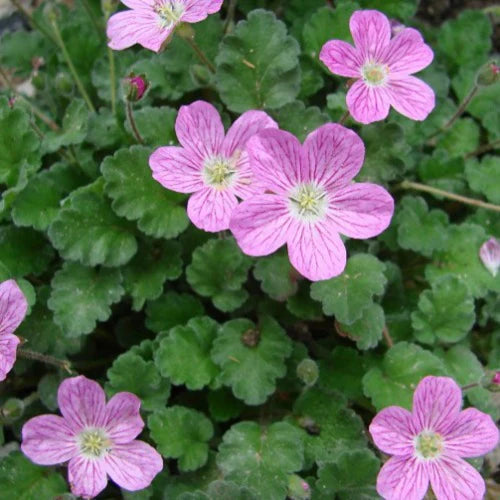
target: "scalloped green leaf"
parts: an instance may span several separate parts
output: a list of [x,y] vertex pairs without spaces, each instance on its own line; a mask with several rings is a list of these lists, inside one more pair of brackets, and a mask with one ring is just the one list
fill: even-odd
[[340,324],[340,329],[352,340],[356,342],[358,349],[364,350],[373,348],[377,346],[382,337],[385,324],[385,317],[383,308],[379,304],[373,303],[364,309],[363,308],[362,316],[357,320],[350,324]]
[[298,287],[297,283],[296,274],[290,263],[287,255],[283,254],[275,254],[270,256],[264,257],[258,260],[253,271],[254,277],[261,282],[261,289],[272,298],[279,301],[283,301],[296,292]]
[[[177,111],[173,108],[166,106],[152,107],[146,106],[133,111],[136,126],[145,144],[150,147],[157,147],[161,146],[172,145],[176,143],[176,136],[174,127],[177,115]],[[125,127],[129,134],[133,135],[129,120],[125,120]]]
[[486,196],[486,197],[490,202],[498,204],[500,203],[500,158],[497,156],[488,155],[483,157],[480,163],[476,161],[469,161],[466,163],[465,174],[471,189]]

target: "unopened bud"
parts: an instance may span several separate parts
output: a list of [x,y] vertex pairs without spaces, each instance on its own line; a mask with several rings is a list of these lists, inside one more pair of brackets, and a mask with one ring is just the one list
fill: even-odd
[[500,81],[500,66],[494,61],[490,61],[481,68],[477,74],[476,79],[476,84],[483,87],[492,85],[499,81]]
[[491,383],[495,385],[499,385],[500,387],[500,371],[497,371],[493,377]]
[[0,409],[0,417],[7,423],[13,422],[23,416],[24,410],[24,404],[22,400],[15,398],[10,398],[4,403]]
[[319,371],[317,363],[313,360],[309,358],[305,358],[297,365],[296,372],[298,377],[306,386],[310,387],[314,385],[318,379]]
[[395,36],[406,28],[406,26],[399,21],[395,19],[390,19],[391,34],[393,38]]
[[292,500],[309,500],[311,496],[311,489],[308,483],[299,476],[294,474],[288,476],[288,491],[287,496]]
[[144,75],[134,75],[132,74],[126,78],[125,78],[124,82],[125,96],[128,101],[134,102],[138,101],[143,97],[149,86],[149,85]]
[[496,276],[500,267],[500,242],[494,238],[489,238],[480,248],[479,252],[479,256],[483,264],[486,268],[492,275],[494,277]]
[[180,23],[177,27],[176,32],[181,38],[188,39],[194,39],[195,36],[195,32],[193,28],[190,23]]

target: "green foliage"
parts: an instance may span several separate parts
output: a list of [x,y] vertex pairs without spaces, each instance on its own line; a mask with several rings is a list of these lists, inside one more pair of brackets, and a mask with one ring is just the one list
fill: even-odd
[[261,282],[261,287],[264,292],[274,299],[279,301],[283,301],[288,297],[294,294],[297,290],[297,284],[294,271],[288,259],[288,256],[284,254],[275,254],[258,260],[254,269],[254,277]]
[[500,161],[498,157],[492,156],[484,156],[480,163],[476,161],[470,161],[466,163],[465,173],[467,180],[472,190],[485,195],[488,200],[493,203],[500,203]]
[[372,303],[372,304],[363,309],[362,316],[350,324],[340,324],[340,328],[350,339],[355,341],[358,348],[364,350],[372,348],[376,346],[382,337],[383,330],[385,325],[384,309],[378,304]]

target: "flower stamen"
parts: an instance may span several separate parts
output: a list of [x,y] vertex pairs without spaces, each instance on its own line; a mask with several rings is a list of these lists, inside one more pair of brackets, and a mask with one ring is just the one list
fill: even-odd
[[88,428],[79,434],[77,438],[81,454],[89,458],[99,458],[108,453],[111,447],[112,443],[104,430],[96,428]]
[[153,8],[159,17],[160,26],[164,29],[169,28],[173,25],[179,22],[180,19],[185,10],[185,5],[177,0],[157,0],[155,3]]
[[444,443],[443,439],[441,435],[430,431],[424,431],[415,437],[414,445],[417,457],[426,460],[430,460],[435,459],[440,457],[443,451],[444,447]]
[[202,172],[203,180],[208,185],[220,189],[226,189],[231,185],[237,172],[236,165],[236,158],[226,158],[222,156],[213,156],[205,161]]
[[377,86],[383,85],[386,81],[389,73],[389,69],[387,65],[379,64],[372,62],[368,62],[361,68],[361,72],[363,79],[368,85]]
[[301,219],[309,221],[314,221],[322,218],[325,214],[327,206],[327,202],[326,191],[321,187],[313,183],[299,184],[289,195],[290,205],[290,209],[295,216]]

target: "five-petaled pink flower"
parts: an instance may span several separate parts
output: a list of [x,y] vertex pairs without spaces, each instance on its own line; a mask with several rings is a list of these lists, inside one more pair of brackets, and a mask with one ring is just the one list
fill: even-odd
[[5,380],[7,374],[12,368],[15,362],[17,346],[20,341],[13,333],[23,320],[26,314],[28,304],[24,295],[14,280],[8,280],[0,283],[0,381]]
[[358,80],[348,90],[346,101],[348,109],[355,120],[366,124],[386,118],[391,105],[400,113],[414,120],[424,120],[435,106],[435,98],[433,90],[424,82],[410,75],[421,70],[430,64],[433,58],[433,51],[424,41],[419,32],[411,28],[404,28],[391,40],[391,24],[385,15],[375,10],[362,10],[354,13],[350,20],[350,29],[356,47],[340,40],[331,40],[324,45],[320,54],[320,59],[332,73]]
[[276,123],[263,111],[247,111],[236,120],[225,136],[224,129],[219,113],[211,104],[203,101],[197,101],[187,106],[182,106],[179,111],[175,126],[177,136],[182,147],[160,147],[150,157],[150,165],[153,172],[153,178],[168,189],[183,193],[194,193],[189,199],[187,208],[188,216],[197,227],[210,232],[215,232],[228,229],[232,212],[238,203],[237,198],[245,199],[264,190],[254,180],[245,149],[246,144],[250,137],[258,132],[267,128],[277,128]]
[[346,251],[339,233],[352,238],[369,238],[377,235],[387,228],[393,215],[394,203],[389,193],[382,187],[369,183],[351,183],[352,178],[360,171],[364,158],[364,145],[357,134],[338,124],[326,124],[310,134],[302,146],[296,137],[286,131],[267,129],[252,137],[246,145],[254,175],[267,191],[242,202],[234,211],[230,227],[241,249],[247,254],[254,256],[269,255],[286,243],[291,263],[304,276],[313,281],[327,279],[342,273],[346,263]]
[[108,46],[115,50],[122,50],[128,48],[137,43],[148,49],[159,52],[167,39],[181,22],[190,23],[196,23],[203,20],[210,14],[218,12],[221,8],[223,0],[121,0],[123,4],[132,9],[119,12],[109,18],[107,26]]
[[462,396],[460,388],[451,378],[430,376],[424,378],[417,387],[414,395],[412,412],[400,407],[394,406],[383,409],[373,420],[369,429],[375,443],[383,452],[392,455],[379,472],[377,483],[377,492],[386,499],[395,500],[422,500],[430,484],[434,493],[438,500],[462,499],[467,500],[482,500],[485,490],[485,483],[478,471],[461,457],[479,457],[494,449],[498,442],[499,436],[498,429],[490,416],[471,407],[461,412]]
[[35,463],[42,465],[53,465],[68,462],[68,479],[74,495],[89,498],[97,496],[107,485],[108,477],[125,490],[134,491],[146,488],[163,467],[162,458],[154,448],[144,442],[135,439],[142,431],[144,424],[139,412],[140,400],[133,394],[125,392],[118,393],[106,403],[105,394],[99,384],[82,376],[65,379],[58,389],[58,404],[63,417],[52,415],[37,416],[29,420],[22,429],[22,452]]
[[500,242],[495,238],[490,238],[480,247],[479,254],[481,260],[483,264],[494,277],[496,276],[500,267]]

